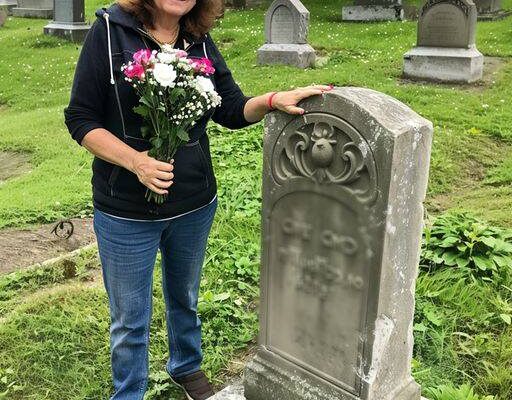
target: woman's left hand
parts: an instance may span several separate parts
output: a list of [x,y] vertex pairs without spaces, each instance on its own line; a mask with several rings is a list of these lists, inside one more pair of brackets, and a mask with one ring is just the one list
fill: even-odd
[[274,109],[280,110],[293,115],[301,115],[305,113],[305,110],[296,106],[300,101],[311,96],[322,94],[333,89],[333,86],[321,85],[311,85],[313,86],[303,87],[288,91],[278,92],[273,96],[271,104]]

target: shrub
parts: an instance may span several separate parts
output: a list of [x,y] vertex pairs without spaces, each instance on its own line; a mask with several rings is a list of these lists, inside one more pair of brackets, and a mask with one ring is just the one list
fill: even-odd
[[491,226],[468,213],[448,213],[436,218],[425,230],[421,261],[421,266],[432,272],[440,269],[453,267],[470,270],[473,276],[489,280],[494,280],[499,277],[503,278],[510,275],[512,268],[512,232],[496,227]]
[[473,388],[466,384],[456,388],[451,386],[445,385],[440,386],[436,388],[426,390],[426,395],[429,400],[495,400],[494,396],[485,396],[485,397],[475,394]]

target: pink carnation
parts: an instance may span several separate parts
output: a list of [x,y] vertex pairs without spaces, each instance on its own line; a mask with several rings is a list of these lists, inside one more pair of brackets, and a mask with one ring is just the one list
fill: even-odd
[[138,51],[133,55],[133,57],[134,61],[138,64],[145,65],[149,64],[152,60],[152,54],[151,50],[147,49],[142,49]]
[[186,51],[182,50],[177,50],[176,55],[181,58],[185,58],[189,55],[188,54]]
[[193,60],[191,64],[195,71],[199,73],[203,73],[207,75],[211,75],[211,74],[215,73],[215,69],[213,66],[212,61],[207,58],[201,58],[198,60]]
[[144,79],[145,75],[145,71],[143,66],[141,64],[135,63],[136,64],[131,64],[127,66],[124,70],[124,72],[125,76],[131,79],[136,78],[140,80]]

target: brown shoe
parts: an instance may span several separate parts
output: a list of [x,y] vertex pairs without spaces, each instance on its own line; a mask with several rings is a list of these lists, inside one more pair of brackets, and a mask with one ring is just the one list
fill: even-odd
[[211,385],[203,371],[199,370],[199,371],[189,374],[185,376],[171,378],[172,381],[183,389],[188,399],[189,400],[203,400],[207,399],[215,394]]

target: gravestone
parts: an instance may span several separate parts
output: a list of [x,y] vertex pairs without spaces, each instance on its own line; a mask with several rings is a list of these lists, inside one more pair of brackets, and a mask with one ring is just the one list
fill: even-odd
[[356,21],[360,22],[381,21],[411,20],[416,18],[417,11],[416,7],[403,4],[402,0],[355,0],[354,4],[349,6],[343,6],[342,11],[342,19],[346,21]]
[[512,14],[512,10],[506,10],[502,9],[502,0],[474,0],[475,4],[477,8],[478,16],[478,20],[489,21],[493,21],[497,20],[502,19]]
[[404,55],[404,76],[413,79],[467,83],[474,82],[482,78],[484,56],[476,49],[476,33],[477,13],[476,8],[472,0],[428,0],[421,10],[419,20],[417,46]]
[[240,9],[250,8],[257,7],[261,6],[267,2],[264,0],[227,0],[225,3],[226,7],[230,7]]
[[0,0],[0,9],[4,9],[2,10],[6,11],[7,15],[12,15],[12,9],[16,7],[17,7],[17,0]]
[[258,62],[260,65],[273,64],[282,64],[294,66],[300,68],[307,68],[313,66],[316,58],[314,49],[307,42],[307,38],[309,26],[309,12],[299,0],[275,0],[268,9],[265,19],[265,34],[266,42],[258,51]]
[[18,6],[12,9],[13,16],[19,17],[38,18],[50,19],[53,18],[53,0],[18,0]]
[[4,24],[7,18],[7,9],[2,8],[2,6],[0,6],[0,26],[1,28]]
[[49,24],[44,27],[44,33],[49,35],[62,37],[77,42],[83,41],[90,27],[85,22],[84,0],[54,0],[54,7],[55,11],[54,20]]
[[[395,99],[369,89],[346,87],[304,100],[301,105],[307,112],[301,117],[274,111],[266,117],[264,141],[262,235],[262,257],[259,346],[256,355],[246,367],[244,381],[245,398],[249,400],[420,400],[420,389],[411,376],[415,282],[417,276],[423,219],[423,205],[427,184],[433,125]],[[236,389],[228,397],[237,399]]]

